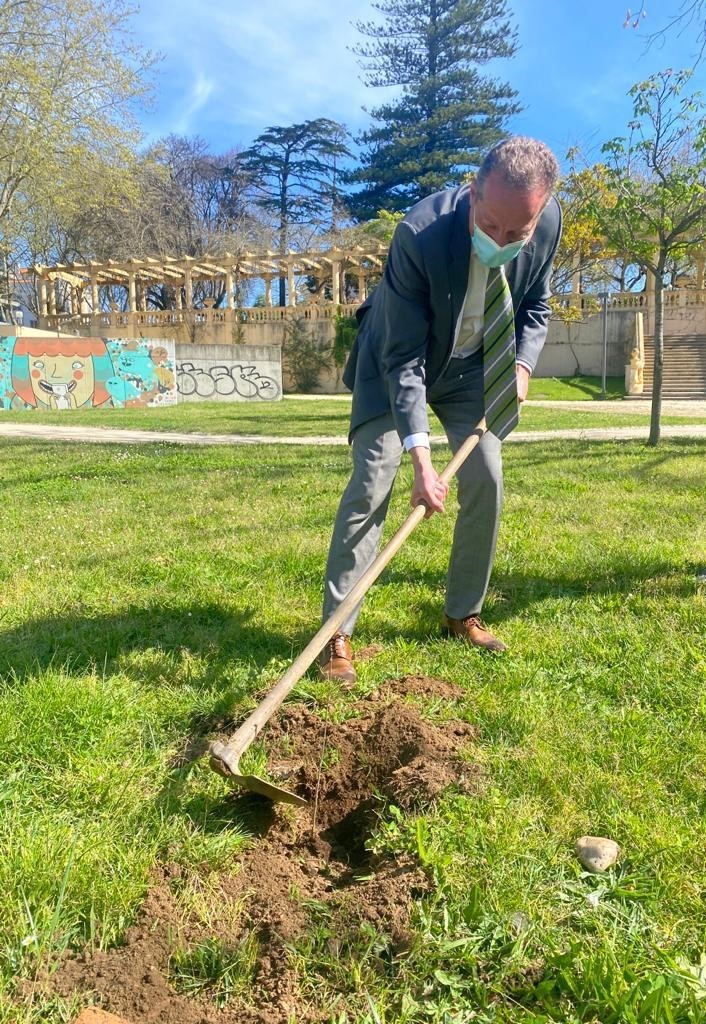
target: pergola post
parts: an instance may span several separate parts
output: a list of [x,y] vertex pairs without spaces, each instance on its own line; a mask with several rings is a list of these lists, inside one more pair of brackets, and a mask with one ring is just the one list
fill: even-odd
[[136,288],[136,281],[134,272],[130,271],[128,274],[128,311],[132,314],[137,311]]
[[268,275],[264,277],[265,291],[265,305],[268,307],[272,307],[272,277]]
[[332,300],[334,305],[340,304],[341,286],[341,266],[340,261],[334,260],[332,263],[331,273],[332,271]]
[[184,274],[185,306],[188,311],[193,308],[193,300],[192,283],[191,266],[187,263],[185,267]]
[[48,311],[49,315],[56,315],[57,308],[56,293],[56,280],[49,280],[48,297]]
[[100,305],[99,292],[97,276],[96,272],[91,272],[90,279],[91,292],[92,312],[93,316],[97,316],[100,311],[99,307]]
[[178,281],[175,285],[175,303],[176,309],[180,311],[182,308],[183,303],[182,300],[182,282]]
[[296,291],[295,287],[293,263],[291,259],[287,259],[287,304],[290,308],[296,306]]
[[367,300],[367,274],[361,271],[358,277],[358,298],[361,303]]
[[234,287],[232,270],[228,269],[226,273],[225,278],[226,304],[226,309],[235,309],[235,304]]
[[39,278],[39,302],[41,315],[45,318],[48,314],[48,298],[47,281],[43,278]]
[[696,259],[696,288],[699,290],[704,290],[706,264],[706,260],[703,255]]

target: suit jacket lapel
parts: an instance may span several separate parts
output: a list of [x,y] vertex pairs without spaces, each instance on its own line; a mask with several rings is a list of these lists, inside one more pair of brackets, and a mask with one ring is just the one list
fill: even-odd
[[455,211],[449,262],[449,284],[453,314],[453,324],[455,325],[461,312],[468,284],[468,276],[471,252],[470,217],[470,188],[466,188],[461,194]]

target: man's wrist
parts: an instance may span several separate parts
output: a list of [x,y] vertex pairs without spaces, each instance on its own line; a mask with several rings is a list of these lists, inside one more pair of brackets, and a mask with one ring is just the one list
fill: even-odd
[[431,460],[430,449],[421,445],[419,445],[409,450],[410,457],[415,475],[423,474],[431,465]]
[[409,452],[414,448],[420,447],[423,448],[430,449],[429,433],[425,432],[417,432],[409,435],[404,438],[403,443],[405,450]]

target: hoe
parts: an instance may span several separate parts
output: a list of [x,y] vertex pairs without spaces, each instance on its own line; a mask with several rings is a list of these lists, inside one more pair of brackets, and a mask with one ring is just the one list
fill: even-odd
[[[307,802],[294,793],[257,776],[241,774],[240,759],[328,642],[378,577],[425,515],[426,505],[420,504],[415,507],[404,522],[349,593],[277,683],[226,743],[215,741],[209,745],[210,767],[229,781],[272,800],[301,806]],[[448,484],[463,463],[480,441],[486,430],[484,418],[465,441],[441,473],[440,478]]]

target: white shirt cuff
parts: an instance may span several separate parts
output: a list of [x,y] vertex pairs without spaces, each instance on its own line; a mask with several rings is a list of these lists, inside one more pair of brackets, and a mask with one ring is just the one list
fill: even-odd
[[430,449],[429,434],[420,432],[411,434],[404,438],[403,443],[405,450],[408,451],[414,447],[422,447]]

